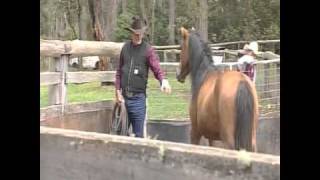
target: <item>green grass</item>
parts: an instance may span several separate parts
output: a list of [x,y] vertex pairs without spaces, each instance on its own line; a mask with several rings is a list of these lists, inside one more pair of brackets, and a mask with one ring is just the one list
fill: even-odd
[[[159,82],[154,78],[153,74],[150,74],[149,77],[147,93],[147,103],[148,119],[183,119],[188,118],[188,109],[190,90],[190,83],[188,79],[184,84],[177,82],[174,74],[168,74],[168,79],[172,88],[172,93],[170,94],[161,93],[160,88]],[[92,83],[78,84],[68,84],[67,91],[68,103],[75,103],[96,101],[109,100],[114,100],[115,96],[115,91],[114,86],[100,86],[100,82],[90,82]],[[48,106],[48,90],[47,86],[42,86],[40,89],[40,107]]]
[[[170,94],[161,93],[160,88],[159,82],[154,78],[153,74],[149,74],[149,79],[147,93],[147,110],[149,119],[184,119],[189,117],[188,112],[190,92],[190,82],[188,76],[184,84],[177,82],[175,75],[171,73],[167,76],[172,87],[172,93]],[[67,91],[68,103],[78,103],[94,101],[110,100],[114,100],[115,96],[115,91],[114,86],[100,86],[100,82],[91,82],[93,83],[77,84],[68,84]],[[48,88],[44,85],[40,90],[40,106],[44,107],[48,105]],[[273,102],[269,101],[260,101],[260,105],[263,111],[272,111],[272,108],[264,108],[269,106]],[[264,79],[263,72],[258,71],[257,82],[255,82],[259,85],[264,84]],[[276,74],[275,70],[269,73],[272,77]],[[271,82],[276,82],[275,80],[271,80]]]
[[[86,102],[95,101],[108,100],[112,100],[114,97],[114,88],[111,86],[104,87],[106,86],[101,87],[99,82],[91,82],[93,83],[79,84],[68,84],[67,91],[68,103]],[[48,105],[48,87],[44,86],[43,85],[40,89],[40,107],[44,107]]]

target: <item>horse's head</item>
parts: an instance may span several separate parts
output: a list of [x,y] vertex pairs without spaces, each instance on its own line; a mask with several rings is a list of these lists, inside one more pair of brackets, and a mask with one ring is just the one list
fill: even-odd
[[182,83],[184,82],[186,77],[190,72],[191,70],[189,60],[189,34],[188,30],[182,27],[181,26],[180,30],[182,38],[181,46],[180,59],[180,63],[178,69],[177,67],[176,76],[177,80]]

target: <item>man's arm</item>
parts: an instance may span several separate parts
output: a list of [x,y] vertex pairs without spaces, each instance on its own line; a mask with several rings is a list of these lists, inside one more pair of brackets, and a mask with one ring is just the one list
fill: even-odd
[[123,59],[122,50],[120,54],[119,65],[116,71],[115,90],[116,88],[115,96],[116,94],[116,102],[119,103],[124,102],[123,96],[122,96],[120,84],[121,76],[121,69],[123,65]]
[[147,49],[147,62],[150,68],[154,74],[155,78],[160,82],[160,85],[162,81],[165,77],[165,75],[164,73],[161,69],[160,67],[160,63],[159,63],[160,61],[158,56],[155,51],[153,47],[151,47]]
[[167,93],[171,93],[171,88],[169,83],[167,79],[165,79],[165,75],[163,71],[161,70],[160,65],[160,61],[158,56],[155,52],[154,48],[150,47],[147,51],[147,61],[150,68],[153,72],[155,77],[160,83],[160,90],[163,92]]
[[120,85],[121,75],[121,69],[123,65],[123,55],[122,50],[120,54],[118,69],[117,67],[116,73],[115,86],[116,90],[120,90],[121,89]]

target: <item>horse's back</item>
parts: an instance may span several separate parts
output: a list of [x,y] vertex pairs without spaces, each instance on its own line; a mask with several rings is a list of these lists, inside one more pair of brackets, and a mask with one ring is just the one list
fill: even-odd
[[[220,78],[219,82],[222,82],[219,84],[220,88],[220,92],[221,92],[220,96],[224,98],[228,98],[233,97],[235,96],[238,90],[238,87],[241,81],[245,81],[248,85],[250,89],[253,96],[253,98],[255,101],[255,103],[259,103],[257,102],[258,98],[256,88],[254,83],[248,76],[241,72],[235,71],[228,71],[224,73],[223,74]],[[227,99],[222,99],[222,100],[226,100]]]
[[234,94],[236,93],[238,85],[239,82],[245,78],[242,73],[235,71],[227,71],[221,75],[219,81],[219,95],[222,99],[220,100],[225,100],[234,98]]

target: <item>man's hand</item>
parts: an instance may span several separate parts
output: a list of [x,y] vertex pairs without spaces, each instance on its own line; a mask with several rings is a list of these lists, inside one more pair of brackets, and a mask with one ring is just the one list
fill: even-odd
[[161,83],[161,88],[159,89],[163,92],[168,93],[170,94],[171,92],[171,88],[168,81],[169,80],[163,79]]
[[116,90],[116,101],[117,103],[121,103],[124,102],[124,99],[122,95],[121,90]]

